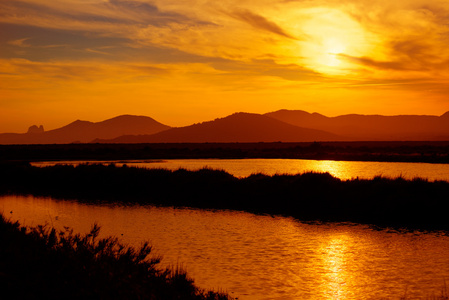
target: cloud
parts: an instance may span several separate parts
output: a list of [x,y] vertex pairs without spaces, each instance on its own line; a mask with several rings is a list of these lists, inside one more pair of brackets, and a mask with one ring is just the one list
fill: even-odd
[[338,54],[338,57],[351,62],[354,63],[383,70],[398,70],[403,71],[410,70],[408,71],[415,70],[420,69],[418,68],[413,68],[413,66],[404,62],[400,61],[378,61],[368,57],[355,57],[344,54]]
[[[224,66],[237,72],[254,72],[284,79],[293,78],[313,78],[320,69],[315,66],[323,62],[330,53],[346,63],[344,67],[354,76],[379,78],[383,75],[405,77],[441,74],[448,70],[449,53],[447,53],[449,30],[447,22],[449,15],[449,5],[442,2],[418,0],[400,0],[393,2],[382,0],[348,0],[343,2],[334,0],[295,1],[229,0],[224,2],[165,0],[147,1],[143,0],[73,1],[64,0],[53,2],[42,0],[0,1],[0,44],[3,58],[23,58],[32,61],[69,60],[78,61],[143,62],[155,64],[174,63],[200,63]],[[328,36],[339,32],[337,43],[329,43]],[[274,62],[269,68],[259,62],[266,60]],[[341,48],[346,50],[341,53],[333,53]],[[322,69],[330,70],[332,65]]]
[[47,4],[35,3],[23,1],[2,1],[0,4],[0,19],[2,22],[27,24],[53,28],[56,27],[78,24],[79,27],[82,23],[126,23],[127,21],[118,17],[108,16],[108,14],[102,14],[94,13],[92,9],[83,11],[79,6],[75,6],[65,2],[65,7],[57,7],[62,3],[53,3],[52,7]]
[[2,69],[18,76],[31,78],[35,79],[39,78],[39,81],[45,81],[50,78],[55,79],[59,79],[70,80],[74,79],[81,80],[88,80],[93,78],[100,73],[101,67],[87,64],[66,63],[44,62],[34,62],[24,59],[12,59],[14,60],[2,61]]
[[324,80],[323,75],[295,64],[279,64],[272,60],[254,60],[249,62],[228,61],[212,63],[210,65],[216,69],[223,71],[229,74],[235,73],[250,77],[259,77],[263,76],[279,78],[290,81],[297,81]]
[[169,23],[180,22],[187,22],[188,18],[180,14],[173,12],[162,12],[155,6],[148,3],[136,1],[125,1],[115,0],[96,2],[87,2],[65,1],[51,2],[39,0],[35,2],[14,0],[0,2],[0,22],[6,23],[27,25],[48,28],[71,30],[80,30],[104,34],[119,36],[127,35],[136,28],[148,25],[159,26],[163,26]]
[[20,38],[22,39],[13,40],[6,42],[10,45],[16,46],[19,47],[29,47],[32,46],[24,42],[26,41],[30,39],[31,38]]
[[21,58],[33,61],[83,61],[88,60],[92,62],[97,59],[106,60],[112,63],[125,62],[142,62],[163,64],[168,63],[207,62],[218,61],[219,59],[190,54],[173,48],[161,47],[152,43],[142,43],[138,40],[134,40],[131,38],[106,36],[93,34],[87,31],[54,29],[23,25],[11,24],[0,24],[3,33],[0,37],[1,58]]
[[156,6],[147,2],[114,0],[109,0],[103,4],[104,7],[110,9],[120,15],[124,15],[129,20],[133,20],[140,24],[145,25],[151,24],[155,26],[163,26],[169,23],[175,23],[188,22],[191,20],[189,18],[181,14],[174,12],[162,11]]
[[[339,54],[339,57],[346,61],[372,68],[378,70],[403,72],[404,76],[409,76],[413,74],[412,72],[419,72],[421,77],[425,73],[429,76],[440,76],[449,72],[449,54],[446,49],[449,45],[449,41],[445,33],[444,35],[435,31],[428,32],[426,29],[418,30],[408,30],[405,26],[398,30],[393,27],[391,30],[387,30],[383,37],[380,50],[369,55],[357,57],[345,54]],[[390,77],[392,73],[385,73],[385,77]],[[399,75],[399,73],[394,74]]]
[[[34,60],[63,59],[90,59],[95,58],[117,60],[139,59],[145,61],[156,59],[164,61],[189,60],[195,61],[219,59],[247,61],[258,59],[274,58],[284,64],[283,57],[292,57],[297,52],[293,44],[290,54],[278,47],[287,41],[296,42],[297,38],[268,18],[254,13],[247,9],[234,9],[232,13],[225,16],[216,9],[215,4],[210,6],[194,1],[190,2],[170,1],[155,2],[124,0],[94,1],[83,1],[79,2],[63,0],[50,3],[44,0],[0,1],[0,30],[6,32],[8,36],[2,57],[17,57]],[[28,44],[32,46],[20,51],[12,47],[24,46]],[[252,27],[244,27],[242,21]],[[267,37],[266,32],[273,33]],[[43,51],[45,46],[49,51]],[[106,52],[104,47],[110,47]]]
[[236,10],[231,13],[227,14],[234,18],[238,19],[247,23],[255,28],[267,31],[284,37],[296,40],[299,39],[289,34],[283,29],[275,23],[271,21],[260,15],[254,13],[248,10]]

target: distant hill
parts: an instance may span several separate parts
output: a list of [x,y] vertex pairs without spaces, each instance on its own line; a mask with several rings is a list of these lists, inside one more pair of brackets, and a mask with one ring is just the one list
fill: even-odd
[[295,142],[318,141],[335,141],[346,140],[343,137],[323,131],[298,127],[260,114],[242,113],[236,113],[229,116],[211,121],[184,127],[174,128],[151,135],[142,135],[124,136],[110,140],[97,140],[94,142],[113,143],[163,143],[167,142],[176,143],[188,142],[193,143],[216,142]]
[[350,140],[379,141],[445,141],[449,140],[449,111],[441,116],[413,115],[384,116],[380,115],[364,115],[352,114],[333,117],[327,117],[317,113],[310,113],[299,110],[278,110],[264,115],[278,120],[297,126],[326,131],[342,136],[346,137]]
[[168,126],[160,123],[149,117],[141,116],[123,115],[99,122],[93,122],[77,120],[63,127],[45,132],[42,126],[38,127],[35,125],[31,126],[27,133],[20,134],[16,133],[8,133],[0,134],[0,144],[61,144],[79,142],[83,143],[90,142],[95,139],[99,138],[104,139],[110,139],[129,134],[152,134],[171,128]]
[[93,122],[77,120],[61,128],[45,131],[43,127],[34,125],[30,127],[27,133],[6,133],[0,134],[0,144],[41,144],[96,143],[194,143],[219,142],[223,143],[284,142],[343,141],[449,141],[449,111],[441,116],[415,115],[404,115],[392,116],[351,114],[334,117],[329,117],[316,113],[310,113],[299,110],[280,110],[262,115],[250,113],[238,113],[211,121],[175,128],[160,123],[149,117],[141,116],[123,115],[100,122]]

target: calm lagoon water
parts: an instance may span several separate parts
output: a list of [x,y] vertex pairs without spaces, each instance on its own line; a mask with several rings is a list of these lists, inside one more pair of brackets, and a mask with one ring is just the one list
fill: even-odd
[[154,246],[155,254],[163,254],[163,264],[184,266],[200,287],[221,289],[242,300],[279,299],[398,299],[406,294],[409,299],[425,299],[433,295],[439,295],[444,285],[449,279],[449,237],[445,232],[433,233],[410,232],[404,233],[386,230],[375,230],[363,225],[347,224],[306,224],[292,218],[256,215],[244,212],[165,208],[146,206],[121,206],[82,204],[75,201],[67,201],[44,198],[9,196],[0,198],[0,210],[6,217],[30,226],[46,223],[57,228],[72,227],[78,232],[87,232],[93,223],[101,225],[103,236],[115,235],[126,243],[137,246],[147,240]]
[[[149,241],[154,247],[155,253],[163,255],[163,265],[183,265],[199,286],[205,288],[222,289],[241,300],[279,299],[398,299],[406,295],[410,299],[424,299],[440,294],[449,278],[449,235],[445,233],[398,232],[385,230],[375,230],[364,225],[346,224],[306,224],[294,219],[276,216],[264,216],[235,211],[162,208],[147,206],[121,206],[81,204],[75,201],[65,201],[43,198],[7,196],[0,199],[0,212],[12,219],[31,226],[45,223],[58,228],[69,226],[80,232],[87,232],[93,223],[101,224],[103,236],[113,235],[132,245],[138,246],[144,241]],[[150,168],[162,168],[174,170],[180,168],[195,170],[205,167],[224,170],[238,177],[245,177],[254,173],[275,174],[294,174],[308,171],[327,172],[341,179],[362,178],[371,178],[379,175],[391,177],[402,176],[409,179],[420,177],[430,180],[449,180],[449,164],[324,161],[284,159],[240,159],[236,160],[202,159],[198,160],[129,161],[112,161],[117,164]],[[38,166],[53,165],[57,163],[72,164],[99,162],[68,161],[64,162],[34,162]]]
[[58,163],[63,164],[96,163],[109,163],[113,162],[119,165],[126,164],[129,166],[133,166],[149,168],[163,168],[173,170],[184,168],[190,170],[196,170],[206,167],[217,169],[222,169],[235,176],[240,177],[246,177],[254,173],[263,173],[268,175],[281,174],[295,174],[309,171],[324,172],[328,172],[332,175],[341,179],[362,178],[372,178],[379,175],[390,177],[394,177],[403,176],[404,178],[411,179],[418,177],[426,178],[431,181],[436,180],[442,180],[449,181],[449,164],[409,163],[335,161],[324,160],[320,161],[314,160],[285,159],[185,159],[172,159],[174,160],[152,161],[139,160],[137,161],[99,161],[95,162],[89,161],[34,162],[33,165],[38,166],[54,165]]

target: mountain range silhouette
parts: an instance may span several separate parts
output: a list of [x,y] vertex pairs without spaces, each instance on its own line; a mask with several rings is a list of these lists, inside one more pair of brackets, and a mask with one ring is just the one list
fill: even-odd
[[242,113],[236,113],[227,117],[179,128],[173,128],[151,135],[129,136],[124,136],[109,140],[98,140],[95,142],[130,143],[185,143],[226,142],[275,142],[279,141],[284,142],[319,141],[340,140],[343,138],[334,134],[324,131],[299,127],[260,114]]
[[145,116],[122,115],[100,122],[91,122],[78,120],[60,128],[47,131],[41,126],[32,125],[27,133],[6,133],[0,134],[0,144],[56,144],[79,143],[210,143],[219,142],[230,143],[237,142],[241,143],[250,142],[302,142],[325,141],[449,141],[449,111],[440,116],[418,115],[404,115],[392,116],[351,114],[334,117],[329,117],[316,113],[310,113],[299,110],[280,110],[264,114],[244,113],[235,113],[226,117],[182,127],[171,127]]
[[13,133],[8,133],[0,134],[0,144],[55,144],[78,143],[88,143],[95,139],[101,138],[104,139],[112,139],[122,135],[137,134],[152,134],[171,128],[168,126],[160,123],[149,117],[144,116],[122,115],[100,122],[93,122],[77,120],[67,125],[57,129],[46,131],[42,128],[39,132],[36,125],[31,126],[27,133],[23,134]]
[[329,117],[316,113],[311,114],[300,110],[280,110],[265,114],[265,115],[293,125],[317,129],[331,132],[338,135],[346,137],[347,140],[384,141],[445,141],[449,140],[449,111],[441,116],[415,115],[381,116],[383,115],[365,115],[351,114],[333,117]]

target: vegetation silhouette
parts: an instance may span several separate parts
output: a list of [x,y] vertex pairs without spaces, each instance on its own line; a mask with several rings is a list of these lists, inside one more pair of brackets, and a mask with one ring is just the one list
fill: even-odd
[[75,199],[88,202],[115,202],[135,204],[150,204],[166,206],[183,206],[214,209],[226,209],[243,210],[256,213],[288,215],[306,221],[323,221],[354,222],[383,226],[403,227],[415,229],[438,229],[449,230],[449,221],[446,208],[449,202],[449,182],[441,181],[430,182],[424,179],[387,178],[379,176],[369,180],[365,179],[340,180],[327,173],[306,173],[294,175],[279,175],[269,176],[262,174],[256,174],[240,179],[220,170],[203,169],[196,171],[134,168],[125,166],[119,168],[113,164],[105,165],[90,165],[82,164],[78,166],[62,165],[41,168],[33,167],[26,163],[4,163],[0,169],[0,174],[3,179],[0,185],[0,194],[28,194],[65,199]]
[[60,231],[44,226],[30,227],[32,228],[21,227],[19,223],[7,221],[0,213],[0,286],[2,293],[16,299],[153,299],[220,300],[233,299],[224,293],[203,290],[195,286],[193,281],[184,270],[178,267],[162,269],[158,267],[161,257],[151,256],[152,247],[145,243],[138,249],[121,244],[116,237],[99,238],[100,226],[94,225],[89,233],[84,235],[76,234],[70,228]]

